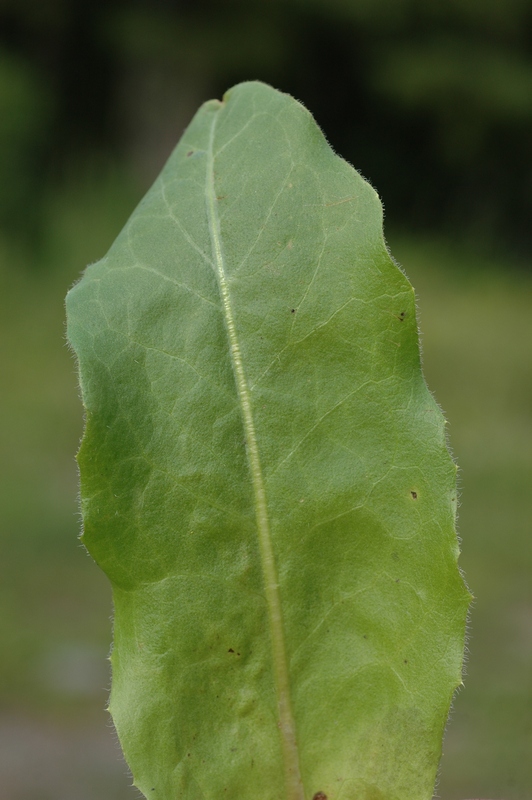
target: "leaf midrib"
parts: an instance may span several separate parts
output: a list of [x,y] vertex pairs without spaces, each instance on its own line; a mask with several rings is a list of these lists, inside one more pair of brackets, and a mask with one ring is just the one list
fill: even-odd
[[285,773],[287,800],[305,800],[301,779],[295,725],[291,704],[289,675],[284,636],[281,601],[274,554],[272,544],[267,501],[254,422],[250,392],[245,373],[225,268],[217,200],[214,183],[214,135],[221,106],[213,115],[207,153],[206,195],[208,220],[216,274],[222,305],[232,365],[245,436],[247,458],[253,489],[258,539],[271,638],[272,654]]

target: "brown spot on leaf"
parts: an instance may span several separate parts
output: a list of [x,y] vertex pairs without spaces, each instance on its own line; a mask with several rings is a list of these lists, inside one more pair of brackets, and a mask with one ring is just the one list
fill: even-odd
[[327,795],[321,791],[319,791],[313,796],[313,800],[327,800]]
[[228,651],[228,653],[234,653],[235,651],[231,648],[229,648]]
[[191,157],[194,153],[193,149],[192,151],[191,149],[190,151],[188,151],[186,155],[188,156],[186,157]]
[[414,490],[411,491],[411,496],[413,500],[417,499],[418,496],[416,491]]

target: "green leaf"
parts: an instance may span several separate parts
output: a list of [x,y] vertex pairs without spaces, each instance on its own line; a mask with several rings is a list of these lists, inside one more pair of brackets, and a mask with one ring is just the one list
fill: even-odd
[[456,469],[445,445],[444,421],[422,378],[413,289],[388,254],[383,238],[381,205],[374,190],[330,148],[309,113],[297,101],[260,83],[244,83],[201,108],[161,174],[103,260],[89,268],[68,296],[68,334],[79,360],[87,426],[79,455],[85,545],[113,583],[115,611],[111,712],[137,787],[152,800],[322,800],[430,800],[435,779],[443,730],[453,692],[460,683],[465,619],[469,598],[456,564]]

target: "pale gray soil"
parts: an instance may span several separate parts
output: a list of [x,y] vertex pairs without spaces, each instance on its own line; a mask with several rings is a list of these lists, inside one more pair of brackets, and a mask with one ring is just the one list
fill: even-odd
[[29,717],[0,715],[0,797],[4,800],[138,800],[141,796],[137,790],[131,787],[131,781],[113,730],[104,728],[100,730],[69,728]]

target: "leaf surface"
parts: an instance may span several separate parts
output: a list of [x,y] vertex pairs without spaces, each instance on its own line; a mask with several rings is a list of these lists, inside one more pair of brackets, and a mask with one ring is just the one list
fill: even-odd
[[115,615],[111,712],[136,784],[152,800],[323,800],[430,800],[451,696],[460,682],[465,618],[469,597],[457,568],[455,466],[446,448],[443,419],[422,378],[413,290],[383,244],[381,205],[375,192],[347,163],[333,153],[309,113],[293,99],[259,83],[245,83],[200,109],[159,177],[103,260],[91,266],[67,297],[68,335],[78,357],[87,424],[79,456],[85,545],[113,583]]

